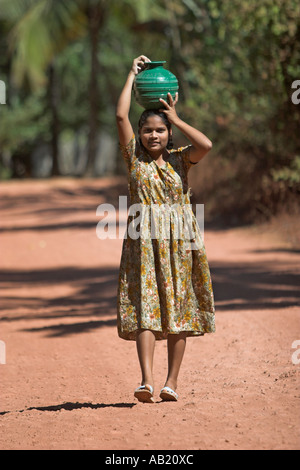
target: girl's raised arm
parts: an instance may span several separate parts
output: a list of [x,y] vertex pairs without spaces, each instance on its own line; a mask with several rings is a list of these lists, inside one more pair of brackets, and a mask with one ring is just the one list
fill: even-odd
[[160,110],[165,113],[170,123],[173,124],[188,138],[192,145],[190,152],[190,161],[193,163],[197,163],[210,151],[212,147],[212,143],[203,133],[189,125],[179,118],[176,112],[175,106],[178,100],[178,93],[176,93],[175,101],[169,92],[168,95],[169,103],[162,99],[160,99],[165,108]]
[[133,135],[133,131],[132,126],[129,119],[129,113],[130,109],[131,101],[132,88],[135,77],[140,70],[144,68],[145,62],[151,61],[145,55],[141,55],[133,61],[132,67],[130,71],[125,84],[118,101],[116,111],[116,118],[119,137],[119,141],[121,145],[127,145],[130,141]]

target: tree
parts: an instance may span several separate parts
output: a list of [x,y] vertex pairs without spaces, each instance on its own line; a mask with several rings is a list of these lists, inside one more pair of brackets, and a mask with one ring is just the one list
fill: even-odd
[[58,89],[55,62],[55,57],[71,41],[88,32],[91,45],[91,67],[89,93],[89,134],[87,175],[92,173],[94,157],[96,152],[98,125],[98,114],[99,98],[97,78],[99,68],[98,59],[98,44],[99,30],[105,17],[105,6],[107,2],[96,0],[78,0],[71,2],[64,0],[58,2],[54,0],[26,0],[22,2],[15,0],[1,0],[1,17],[10,21],[13,25],[9,38],[10,48],[13,65],[13,74],[16,85],[20,86],[27,80],[32,91],[40,86],[49,86],[49,106],[52,112],[52,121],[51,128],[53,159],[53,176],[59,173],[58,157],[58,138],[59,134],[58,105]]
[[23,83],[27,83],[32,93],[39,87],[48,87],[49,107],[52,112],[51,135],[52,154],[53,158],[52,174],[56,176],[59,172],[58,155],[58,138],[59,134],[57,81],[55,67],[55,55],[64,48],[68,42],[83,33],[84,19],[75,3],[64,0],[59,2],[52,0],[26,0],[22,1],[16,0],[1,0],[0,17],[5,19],[13,26],[8,37],[9,47],[12,59],[12,73],[15,86],[20,87]]
[[106,10],[105,1],[95,1],[91,0],[87,2],[85,11],[87,17],[88,29],[91,47],[91,68],[89,88],[89,140],[87,160],[87,164],[85,172],[85,176],[92,176],[94,173],[94,165],[97,148],[97,140],[99,128],[99,122],[98,118],[99,110],[99,93],[98,84],[99,62],[98,58],[99,40],[99,34],[101,26],[102,26],[106,16]]

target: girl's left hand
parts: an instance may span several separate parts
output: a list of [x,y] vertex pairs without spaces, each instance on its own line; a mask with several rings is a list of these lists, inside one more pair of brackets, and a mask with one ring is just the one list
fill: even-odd
[[168,103],[160,97],[160,101],[165,107],[165,109],[161,109],[158,111],[164,112],[166,115],[168,119],[171,124],[176,122],[175,121],[179,118],[178,117],[175,107],[178,101],[178,93],[176,93],[175,98],[175,100],[173,100],[171,93],[168,93],[168,97],[169,103]]

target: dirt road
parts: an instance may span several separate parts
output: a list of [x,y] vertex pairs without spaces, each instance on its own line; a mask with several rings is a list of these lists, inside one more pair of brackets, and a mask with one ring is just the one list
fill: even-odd
[[189,338],[180,377],[178,403],[164,403],[157,397],[165,379],[167,367],[165,342],[157,342],[155,360],[155,391],[157,399],[153,405],[137,403],[132,394],[140,382],[139,368],[134,343],[119,340],[116,329],[116,291],[122,239],[99,240],[96,235],[96,207],[105,201],[117,208],[119,194],[126,194],[126,186],[121,179],[81,180],[58,179],[51,181],[0,182],[1,244],[1,313],[0,340],[6,345],[6,364],[0,364],[0,449],[171,449],[175,450],[216,449],[300,449],[300,411],[299,398],[300,344],[294,349],[295,341],[300,340],[299,304],[300,266],[300,253],[291,249],[274,234],[247,229],[205,231],[205,242],[213,280],[216,303],[216,333],[202,338]]

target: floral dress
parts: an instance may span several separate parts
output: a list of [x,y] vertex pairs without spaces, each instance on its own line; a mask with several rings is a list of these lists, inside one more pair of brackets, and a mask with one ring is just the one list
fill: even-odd
[[128,145],[120,147],[128,169],[130,200],[130,205],[120,264],[118,291],[118,335],[125,340],[135,340],[137,330],[144,329],[152,330],[157,340],[166,339],[169,334],[177,334],[184,331],[189,336],[201,335],[215,331],[214,304],[210,273],[205,251],[197,221],[190,204],[190,193],[187,176],[192,163],[189,159],[190,146],[171,151],[165,164],[161,167],[139,146],[134,135]]

